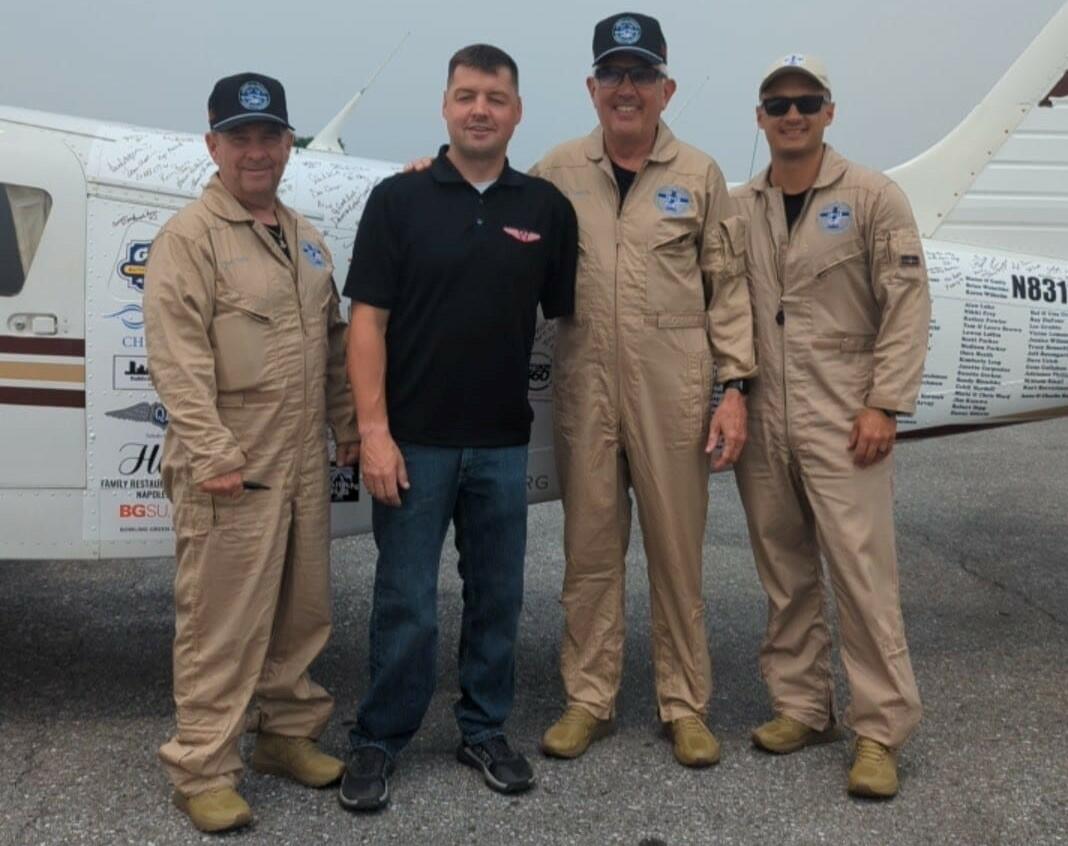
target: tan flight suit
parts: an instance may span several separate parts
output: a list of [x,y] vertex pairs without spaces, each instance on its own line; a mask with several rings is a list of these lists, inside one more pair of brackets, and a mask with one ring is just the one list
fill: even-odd
[[600,130],[552,150],[532,171],[554,183],[574,204],[580,229],[575,315],[558,320],[553,379],[555,452],[565,514],[564,634],[560,667],[569,705],[580,705],[601,720],[612,716],[621,676],[624,633],[624,561],[629,542],[631,509],[628,487],[634,488],[646,549],[651,596],[653,650],[659,714],[663,721],[706,712],[711,692],[711,670],[704,618],[701,571],[709,470],[705,447],[713,382],[755,374],[751,313],[745,279],[744,226],[739,218],[726,219],[730,201],[720,170],[710,157],[681,142],[661,122],[653,153],[637,175],[620,211],[619,193]]
[[897,749],[921,719],[920,700],[908,654],[900,607],[893,521],[893,454],[864,469],[855,466],[848,442],[855,419],[864,406],[902,413],[914,413],[927,348],[930,305],[923,251],[914,219],[903,192],[887,177],[854,165],[826,146],[820,174],[791,233],[787,231],[782,192],[761,175],[732,194],[749,221],[750,279],[760,373],[748,402],[749,438],[736,471],[758,571],[768,596],[768,622],[760,663],[776,710],[820,731],[833,721],[830,635],[823,614],[824,589],[819,554],[826,558],[838,612],[842,657],[852,691],[846,721],[857,733]]
[[[144,305],[150,374],[169,415],[162,468],[165,490],[174,504],[176,541],[174,692],[177,709],[177,734],[159,750],[164,766],[179,792],[188,795],[238,783],[242,767],[237,739],[246,726],[246,708],[256,698],[260,731],[288,736],[317,737],[332,713],[332,698],[308,677],[308,667],[325,646],[331,629],[329,583],[329,472],[326,441],[327,420],[340,443],[358,439],[345,373],[345,325],[341,320],[329,253],[320,235],[305,219],[279,204],[278,214],[292,260],[214,176],[199,199],[171,218],[152,244],[147,269]],[[237,500],[201,493],[199,483],[234,470],[271,490],[245,490]]]

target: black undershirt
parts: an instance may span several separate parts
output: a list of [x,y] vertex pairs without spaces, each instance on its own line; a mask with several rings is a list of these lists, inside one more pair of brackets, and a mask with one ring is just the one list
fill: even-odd
[[621,210],[626,196],[633,183],[636,176],[636,171],[624,169],[613,161],[611,162],[620,195],[619,206]]
[[791,231],[794,224],[802,211],[808,191],[797,194],[789,194],[783,193],[783,200],[788,231]]
[[281,224],[277,223],[273,225],[264,224],[265,227],[272,236],[277,244],[288,258],[292,258],[289,252],[288,247]]

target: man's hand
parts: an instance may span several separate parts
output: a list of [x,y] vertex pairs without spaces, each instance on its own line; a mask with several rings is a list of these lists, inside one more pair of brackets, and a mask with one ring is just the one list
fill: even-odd
[[720,471],[734,464],[740,456],[747,437],[747,410],[745,397],[737,390],[732,388],[725,391],[722,399],[711,421],[705,451],[711,457],[721,438],[724,442],[722,453],[711,465],[713,471]]
[[854,452],[854,463],[859,467],[866,467],[884,459],[892,450],[896,436],[896,418],[889,416],[880,409],[865,408],[858,415],[855,421],[849,438],[848,449]]
[[410,486],[403,456],[387,429],[379,429],[362,435],[362,476],[364,484],[374,498],[387,505],[396,506],[401,505],[400,490],[408,490]]
[[240,496],[243,490],[243,479],[240,471],[233,471],[207,480],[199,484],[199,488],[202,492],[215,496],[225,496],[233,498]]
[[335,462],[337,466],[355,466],[359,460],[360,450],[360,442],[357,441],[342,443],[337,444]]
[[405,164],[403,170],[404,173],[415,172],[421,172],[431,167],[433,163],[434,159],[430,157],[424,157],[410,161]]

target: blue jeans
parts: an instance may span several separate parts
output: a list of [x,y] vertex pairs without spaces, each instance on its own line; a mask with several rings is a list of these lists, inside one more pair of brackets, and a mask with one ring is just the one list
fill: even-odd
[[453,708],[461,733],[468,743],[480,743],[501,732],[514,698],[514,648],[522,602],[527,512],[526,481],[527,447],[477,448],[436,447],[401,443],[411,488],[401,494],[400,508],[373,502],[373,532],[379,550],[370,625],[370,685],[358,709],[356,725],[349,734],[352,746],[376,745],[393,757],[411,740],[421,723],[434,692],[437,643],[437,588],[441,551],[450,519],[454,521],[463,591],[463,611],[458,663],[461,696]]

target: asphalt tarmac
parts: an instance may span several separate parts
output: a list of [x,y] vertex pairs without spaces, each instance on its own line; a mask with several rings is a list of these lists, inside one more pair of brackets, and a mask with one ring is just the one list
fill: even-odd
[[[519,645],[518,698],[509,731],[534,762],[539,784],[527,795],[506,799],[453,759],[457,738],[452,716],[460,595],[454,552],[447,546],[441,574],[439,688],[422,730],[398,762],[392,807],[376,816],[354,816],[340,809],[333,790],[315,791],[250,772],[240,788],[255,810],[254,826],[225,838],[236,843],[561,844],[889,844],[893,843],[1042,844],[1068,841],[1068,423],[1057,421],[899,446],[896,494],[903,603],[911,654],[926,708],[924,723],[900,756],[901,794],[889,804],[849,799],[844,788],[851,747],[845,741],[779,759],[752,749],[748,731],[769,713],[756,662],[765,613],[732,477],[714,476],[703,580],[717,684],[709,722],[723,743],[723,762],[706,771],[678,767],[654,717],[645,562],[637,530],[627,565],[628,641],[617,732],[575,762],[551,761],[536,753],[536,741],[562,705],[556,657],[561,625],[561,513],[558,502],[531,509],[527,592]],[[196,832],[174,806],[154,752],[171,732],[170,659],[173,560],[93,563],[20,562],[0,564],[0,844],[179,844],[215,840]],[[366,678],[366,635],[374,561],[373,542],[362,536],[333,544],[336,634],[317,665],[317,678],[337,695],[338,711],[322,742],[338,755],[346,749],[345,727]]]

